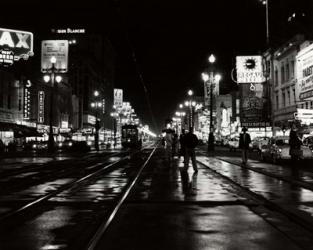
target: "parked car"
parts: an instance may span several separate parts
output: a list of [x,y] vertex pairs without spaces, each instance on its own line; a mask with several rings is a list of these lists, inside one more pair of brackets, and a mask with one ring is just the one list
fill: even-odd
[[239,138],[237,137],[233,137],[235,138],[231,138],[228,142],[228,144],[230,151],[236,151],[237,148],[238,150],[239,146]]
[[[273,137],[269,139],[268,144],[261,147],[261,152],[260,157],[262,161],[269,160],[273,162],[273,163],[277,163],[278,161],[291,159],[291,157],[289,153],[290,149],[289,142],[289,137],[287,136],[276,136],[278,137]],[[313,159],[313,153],[311,149],[307,146],[306,145],[302,145],[301,147],[302,153],[301,159]]]
[[257,137],[253,139],[251,145],[252,150],[254,150],[260,152],[261,152],[261,149],[263,145],[267,145],[270,138],[268,137]]

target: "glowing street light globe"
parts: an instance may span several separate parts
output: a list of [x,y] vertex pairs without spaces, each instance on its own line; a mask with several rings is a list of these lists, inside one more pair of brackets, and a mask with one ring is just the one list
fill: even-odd
[[99,96],[99,92],[97,90],[95,91],[94,92],[94,96],[97,96],[95,97]]
[[216,74],[218,75],[215,75],[215,81],[219,82],[221,79],[222,78],[220,74]]
[[214,63],[216,60],[215,56],[212,54],[211,54],[208,59],[210,63]]
[[60,75],[56,76],[55,80],[56,80],[57,83],[60,83],[62,80],[62,76],[58,76]]
[[193,91],[192,90],[188,90],[188,95],[191,96],[193,95]]
[[207,82],[209,79],[209,75],[206,73],[202,73],[201,76],[202,76],[202,80],[205,82]]
[[44,77],[43,78],[46,83],[48,83],[50,80],[50,76],[48,75],[44,75]]
[[51,63],[54,64],[55,64],[57,60],[55,56],[52,56],[50,60]]

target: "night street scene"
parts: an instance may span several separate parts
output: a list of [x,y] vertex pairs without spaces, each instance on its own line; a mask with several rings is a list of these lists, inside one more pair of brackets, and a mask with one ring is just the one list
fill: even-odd
[[201,1],[153,0],[51,1],[29,0],[1,1],[0,30],[0,250],[269,250],[313,249],[313,0],[219,0]]

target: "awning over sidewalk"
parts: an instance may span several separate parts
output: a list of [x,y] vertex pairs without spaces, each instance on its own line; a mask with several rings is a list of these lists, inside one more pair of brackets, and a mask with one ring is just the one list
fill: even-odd
[[14,132],[14,136],[15,138],[28,137],[38,137],[42,136],[42,134],[38,132],[36,128],[32,127],[28,127],[26,126],[13,123],[8,123],[0,122],[0,131],[12,131]]

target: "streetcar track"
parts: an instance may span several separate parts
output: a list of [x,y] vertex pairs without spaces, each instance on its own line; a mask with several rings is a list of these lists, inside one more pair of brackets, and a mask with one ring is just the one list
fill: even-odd
[[[62,164],[66,164],[66,162],[70,162],[77,161],[87,160],[93,158],[98,155],[91,154],[93,155],[89,154],[88,155],[83,157],[77,158],[67,159],[55,161],[55,160],[44,163],[34,164],[35,163],[29,164],[27,164],[20,169],[16,170],[9,170],[3,171],[0,174],[1,177],[0,180],[3,179],[17,175],[18,175],[32,171],[39,171],[43,169],[51,168],[55,167],[55,164],[59,165]],[[113,156],[118,154],[128,152],[126,151],[124,152],[119,152],[111,154],[110,153],[107,157]]]
[[[36,199],[16,209],[5,214],[0,217],[0,222],[5,225],[7,221],[15,216],[17,216],[26,211],[52,198],[65,191],[65,190],[69,190],[75,187],[80,185],[85,182],[108,170],[112,167],[130,158],[128,154],[120,159],[106,165],[100,169],[83,177],[82,177],[77,180],[75,180],[63,185],[56,190],[51,192]],[[97,163],[94,165],[100,166],[105,164],[107,163]],[[137,151],[132,154],[133,156],[141,151]],[[145,148],[141,150],[145,150],[147,148]]]

